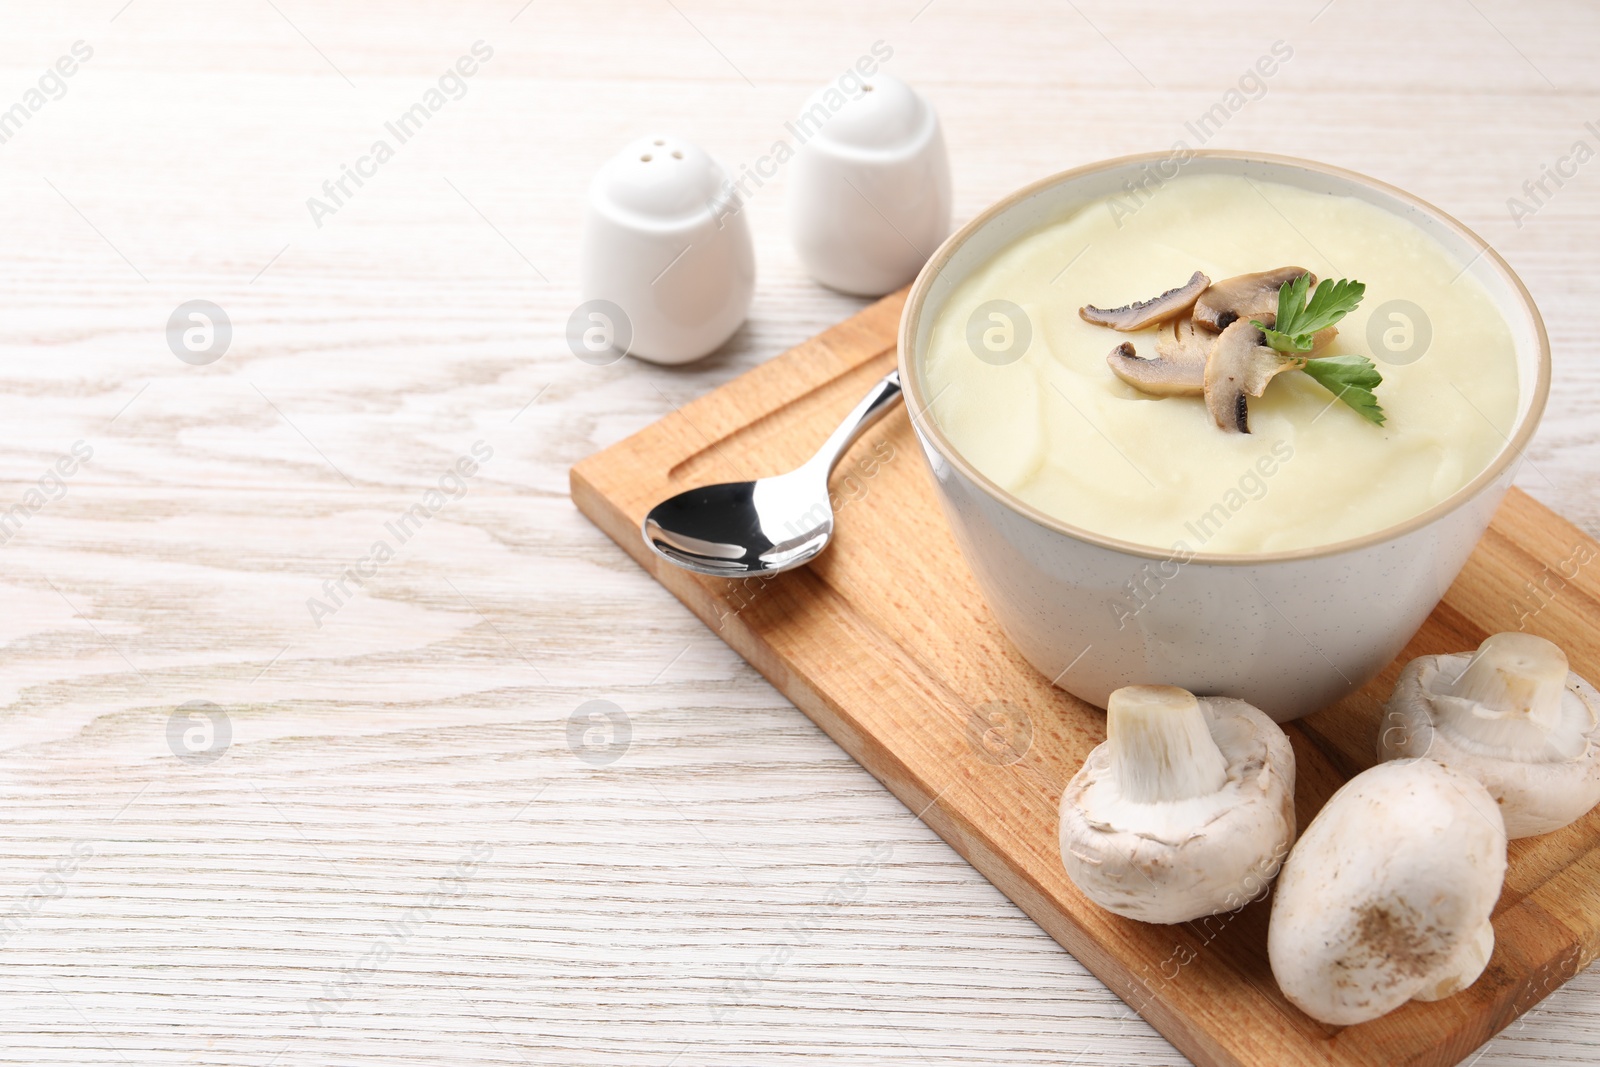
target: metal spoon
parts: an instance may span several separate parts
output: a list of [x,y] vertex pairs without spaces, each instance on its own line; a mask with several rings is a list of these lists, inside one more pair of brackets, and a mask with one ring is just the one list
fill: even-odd
[[782,572],[806,565],[825,549],[833,534],[834,518],[828,487],[830,473],[851,444],[867,429],[889,411],[902,394],[897,370],[877,382],[811,459],[793,472],[752,481],[716,484],[687,490],[654,506],[641,524],[645,543],[665,560],[691,571],[714,576],[733,578]]

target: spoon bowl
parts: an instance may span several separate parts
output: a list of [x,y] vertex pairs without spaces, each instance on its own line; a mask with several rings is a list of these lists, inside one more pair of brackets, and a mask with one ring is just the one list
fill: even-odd
[[669,563],[697,573],[726,578],[739,578],[778,573],[807,565],[828,546],[835,526],[828,485],[829,475],[852,443],[902,397],[898,370],[878,382],[808,462],[785,474],[749,481],[694,487],[653,506],[641,525],[646,545]]

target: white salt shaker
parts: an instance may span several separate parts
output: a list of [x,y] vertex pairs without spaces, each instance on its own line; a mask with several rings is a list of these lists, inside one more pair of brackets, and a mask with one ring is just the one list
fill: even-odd
[[789,129],[801,140],[788,181],[788,213],[791,238],[808,272],[823,285],[854,295],[879,296],[907,284],[950,231],[951,183],[947,152],[938,116],[931,104],[902,81],[880,72],[863,79],[860,91],[849,97],[833,84],[815,93]]
[[578,357],[592,363],[610,362],[624,352],[655,363],[680,364],[702,357],[722,345],[746,319],[754,291],[755,267],[753,244],[741,206],[721,167],[700,147],[678,136],[660,135],[636,139],[603,166],[590,183],[580,256],[580,285],[583,302],[568,323],[568,339]]

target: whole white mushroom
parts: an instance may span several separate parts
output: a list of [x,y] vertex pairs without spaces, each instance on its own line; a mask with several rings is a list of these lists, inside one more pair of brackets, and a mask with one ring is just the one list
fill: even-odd
[[1569,669],[1566,654],[1552,642],[1528,633],[1508,632],[1488,637],[1475,653],[1418,657],[1402,671],[1390,700],[1379,741],[1380,759],[1426,756],[1468,774],[1481,782],[1500,805],[1509,837],[1518,838],[1551,832],[1576,820],[1600,802],[1600,692]]
[[1499,895],[1506,868],[1506,835],[1498,806],[1476,779],[1429,759],[1405,759],[1380,764],[1354,777],[1332,796],[1292,849],[1278,882],[1269,925],[1268,948],[1272,971],[1286,997],[1312,1017],[1333,1025],[1349,1025],[1377,1018],[1413,999],[1438,1000],[1467,987],[1481,975],[1495,944],[1490,914]]
[[1239,908],[1261,894],[1270,883],[1294,839],[1294,756],[1286,736],[1272,719],[1242,700],[1198,697],[1177,687],[1137,685],[1113,691],[1107,706],[1107,740],[1095,748],[1066,788],[1061,801],[1060,844],[1063,863],[1074,884],[1098,905],[1127,918],[1156,923],[1178,923]]

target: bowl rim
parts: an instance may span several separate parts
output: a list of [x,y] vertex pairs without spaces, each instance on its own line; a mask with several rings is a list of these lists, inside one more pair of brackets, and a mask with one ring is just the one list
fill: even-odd
[[1171,150],[1117,156],[1062,171],[1026,185],[989,206],[946,239],[931,256],[910,286],[897,333],[899,373],[914,431],[946,461],[998,503],[1041,526],[1071,538],[1123,554],[1160,561],[1181,558],[1186,563],[1238,566],[1325,558],[1389,543],[1430,525],[1474,499],[1524,455],[1546,407],[1551,377],[1551,355],[1547,330],[1536,303],[1515,270],[1484,239],[1445,211],[1389,183],[1340,167],[1286,155],[1239,150],[1189,149],[1184,161],[1200,158],[1253,162],[1323,174],[1370,188],[1432,217],[1479,249],[1473,260],[1484,259],[1504,277],[1533,323],[1537,344],[1537,365],[1532,397],[1499,453],[1478,475],[1442,501],[1404,521],[1355,538],[1297,549],[1257,553],[1182,552],[1162,549],[1097,533],[1056,518],[1020,499],[981,473],[954,448],[928,413],[921,381],[914,368],[912,333],[937,276],[966,241],[1003,212],[1039,192],[1083,176],[1120,167],[1165,161],[1175,155]]

